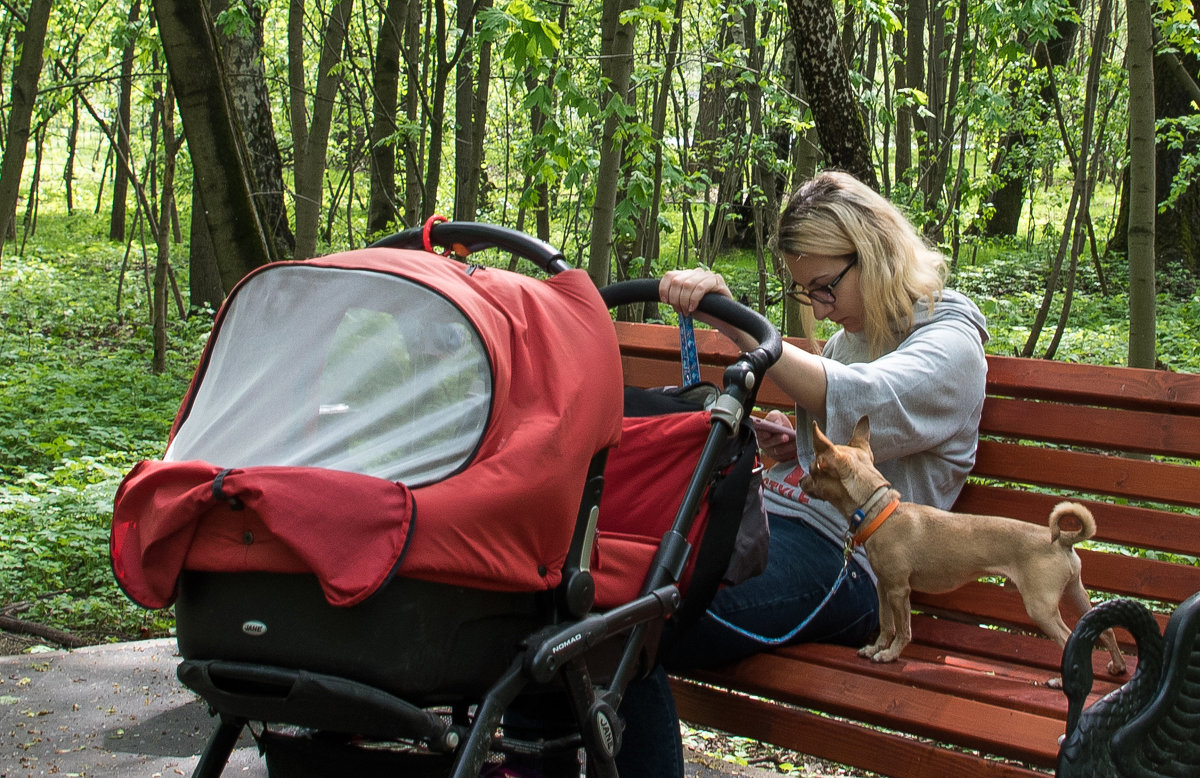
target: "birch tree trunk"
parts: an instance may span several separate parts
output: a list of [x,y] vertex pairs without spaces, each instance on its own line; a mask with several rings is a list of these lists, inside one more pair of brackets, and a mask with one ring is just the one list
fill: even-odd
[[250,270],[271,260],[271,251],[254,203],[248,154],[227,90],[224,66],[207,4],[182,0],[155,0],[153,7],[181,120],[188,129],[187,140],[196,182],[203,197],[202,215],[212,239],[213,253],[217,260],[225,294]]
[[[290,226],[284,197],[283,164],[273,120],[263,61],[264,27],[267,3],[254,2],[245,5],[253,27],[234,35],[217,33],[226,64],[230,99],[242,127],[247,148],[254,190],[254,200],[275,259],[289,258],[295,250],[295,239]],[[229,0],[212,0],[214,18],[229,6]]]
[[801,71],[822,148],[830,165],[845,170],[878,191],[879,186],[870,151],[863,117],[851,85],[846,61],[840,46],[840,36],[831,0],[786,0]]

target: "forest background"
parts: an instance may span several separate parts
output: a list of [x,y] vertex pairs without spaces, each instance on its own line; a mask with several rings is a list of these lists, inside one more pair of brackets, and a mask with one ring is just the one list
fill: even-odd
[[722,270],[739,296],[795,335],[804,319],[781,293],[789,279],[765,246],[783,197],[818,168],[842,167],[868,181],[903,209],[953,260],[952,285],[972,294],[990,320],[991,352],[1194,371],[1199,370],[1197,271],[1200,254],[1200,37],[1194,0],[1038,0],[984,3],[949,0],[586,1],[259,0],[244,2],[0,2],[0,134],[4,141],[0,196],[0,628],[36,630],[50,643],[158,635],[171,630],[171,612],[142,612],[119,594],[108,567],[107,530],[115,486],[136,460],[161,456],[168,428],[222,297],[247,270],[270,260],[309,257],[357,246],[437,214],[513,226],[553,243],[600,284],[700,263]]

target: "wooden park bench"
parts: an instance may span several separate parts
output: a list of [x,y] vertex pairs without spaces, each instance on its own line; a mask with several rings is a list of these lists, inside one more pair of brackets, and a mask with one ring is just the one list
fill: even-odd
[[[854,648],[816,643],[770,650],[734,664],[671,679],[682,719],[694,725],[721,730],[889,776],[1032,776],[1053,770],[1068,708],[1062,691],[1046,684],[1060,672],[1061,650],[1031,623],[1014,588],[983,580],[943,595],[914,594],[914,640],[897,663],[879,665],[857,657]],[[976,465],[955,509],[1008,516],[1044,526],[1051,506],[1065,495],[1092,509],[1098,524],[1097,538],[1080,548],[1084,582],[1095,600],[1129,596],[1154,604],[1161,629],[1173,608],[1200,588],[1200,375],[991,356]],[[617,323],[627,384],[648,387],[680,383],[679,335],[673,326]],[[713,330],[696,331],[703,378],[720,383],[721,368],[736,356],[733,346]],[[1107,652],[1094,652],[1095,683],[1089,703],[1124,683],[1106,673]],[[769,380],[759,393],[760,407],[793,410],[789,399]],[[1133,650],[1129,633],[1117,630],[1124,651]]]

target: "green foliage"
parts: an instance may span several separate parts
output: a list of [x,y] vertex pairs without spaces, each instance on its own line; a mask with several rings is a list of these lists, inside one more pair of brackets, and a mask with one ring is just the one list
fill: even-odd
[[[1054,245],[1049,242],[1029,248],[1007,241],[982,243],[972,257],[960,261],[948,285],[972,297],[986,317],[991,338],[985,350],[996,355],[1012,355],[1024,347],[1050,273]],[[1109,294],[1103,292],[1094,266],[1081,262],[1066,328],[1054,358],[1062,361],[1115,365],[1127,363],[1129,318],[1127,289],[1128,269],[1123,257],[1107,257],[1101,265]],[[1193,293],[1179,295],[1164,292],[1159,295],[1157,331],[1158,360],[1165,368],[1181,372],[1200,373],[1200,335],[1191,324],[1200,316],[1200,297]],[[716,269],[724,275],[733,293],[747,303],[757,299],[758,272],[753,252],[730,252],[721,259]],[[782,315],[782,285],[774,276],[768,280],[768,317],[778,324]],[[1059,291],[1036,353],[1041,357],[1051,337],[1061,309],[1063,294]],[[826,322],[818,322],[816,336],[825,339],[835,330]]]

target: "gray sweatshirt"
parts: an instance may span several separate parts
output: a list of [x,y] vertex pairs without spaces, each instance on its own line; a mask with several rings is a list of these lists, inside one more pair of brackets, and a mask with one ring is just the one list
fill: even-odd
[[[985,318],[970,299],[947,289],[936,305],[917,303],[912,330],[895,349],[870,362],[867,344],[862,335],[840,331],[829,339],[823,352],[827,382],[826,418],[816,420],[824,433],[837,444],[846,442],[860,416],[870,416],[872,449],[878,469],[901,494],[903,500],[949,509],[958,495],[975,460],[987,368],[983,346],[988,338]],[[797,461],[778,464],[764,475],[764,499],[769,512],[800,517],[841,545],[848,521],[828,503],[805,496],[797,482],[814,457],[810,414],[797,408]],[[865,555],[860,547],[856,556],[867,570]]]

